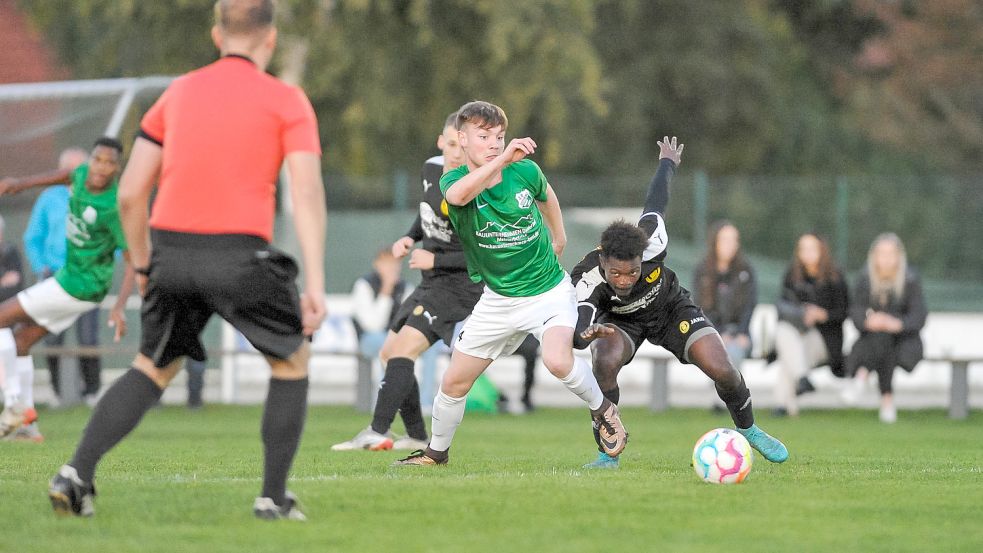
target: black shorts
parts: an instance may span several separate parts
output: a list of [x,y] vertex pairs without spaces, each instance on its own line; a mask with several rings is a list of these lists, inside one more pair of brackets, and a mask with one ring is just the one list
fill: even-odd
[[298,293],[295,282],[298,272],[297,265],[291,257],[272,247],[259,237],[244,235],[201,235],[152,230],[153,247],[148,284],[141,311],[142,336],[140,352],[151,358],[156,366],[163,367],[179,357],[185,355],[202,362],[207,357],[199,336],[212,314],[216,313],[236,328],[259,351],[274,358],[285,359],[297,351],[304,339]]
[[632,359],[644,340],[667,349],[683,363],[690,364],[688,357],[689,347],[697,340],[708,334],[717,334],[716,330],[701,308],[694,304],[688,294],[681,294],[674,305],[655,321],[647,322],[636,322],[632,318],[606,313],[599,317],[598,322],[613,324],[621,329],[628,335],[634,346]]
[[480,297],[480,287],[472,286],[467,288],[442,285],[439,280],[432,283],[424,281],[400,306],[390,326],[391,331],[398,333],[403,326],[409,326],[420,331],[427,339],[432,344],[441,339],[450,347],[453,338],[456,325],[469,316]]

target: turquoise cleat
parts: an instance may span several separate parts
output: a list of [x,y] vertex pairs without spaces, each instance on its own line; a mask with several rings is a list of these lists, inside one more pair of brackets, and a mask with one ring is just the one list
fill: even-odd
[[755,423],[750,428],[744,429],[739,428],[736,430],[745,437],[753,448],[760,452],[766,459],[774,463],[781,463],[786,461],[789,456],[786,446],[780,441],[759,428]]
[[619,459],[616,457],[612,457],[603,452],[598,452],[598,459],[586,464],[581,468],[590,469],[615,469],[619,468]]

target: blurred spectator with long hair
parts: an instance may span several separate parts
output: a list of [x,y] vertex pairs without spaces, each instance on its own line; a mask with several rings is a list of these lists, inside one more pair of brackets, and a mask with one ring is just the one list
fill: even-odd
[[706,255],[696,269],[694,277],[694,302],[701,306],[718,331],[733,364],[737,366],[749,356],[752,345],[750,337],[750,321],[757,302],[757,285],[755,272],[742,252],[739,231],[732,222],[724,220],[713,224],[708,235]]
[[[829,366],[834,375],[842,377],[844,364],[843,347],[843,323],[847,316],[849,298],[847,285],[842,272],[834,263],[827,242],[814,232],[799,236],[791,263],[785,273],[780,298],[776,305],[779,318],[775,333],[775,345],[779,370],[776,392],[779,408],[778,413],[797,417],[799,410],[796,394],[798,382],[813,368],[824,364]],[[812,384],[806,379],[802,382],[810,389]]]
[[923,345],[919,334],[928,316],[919,273],[908,265],[905,245],[895,233],[884,233],[875,238],[868,252],[866,267],[857,280],[850,308],[850,318],[861,334],[846,361],[846,373],[855,375],[854,380],[844,391],[844,399],[851,403],[859,398],[869,373],[877,373],[881,398],[879,417],[882,422],[894,423],[898,417],[894,403],[892,382],[895,366],[911,372],[923,356]]

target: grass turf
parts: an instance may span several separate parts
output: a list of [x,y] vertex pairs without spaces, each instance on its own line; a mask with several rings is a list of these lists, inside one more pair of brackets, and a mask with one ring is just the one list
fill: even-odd
[[783,465],[772,465],[757,454],[748,481],[732,487],[701,483],[688,464],[694,441],[709,428],[729,425],[728,417],[695,410],[675,410],[657,415],[641,409],[625,409],[624,419],[633,436],[618,471],[590,472],[579,468],[595,454],[585,411],[544,409],[523,417],[468,414],[455,440],[450,466],[431,469],[389,467],[397,452],[330,452],[330,444],[352,437],[369,417],[338,407],[312,407],[290,486],[300,497],[310,520],[307,524],[258,521],[251,516],[251,502],[261,486],[260,407],[209,407],[198,413],[175,407],[152,410],[138,429],[102,461],[97,478],[96,516],[92,519],[55,518],[45,495],[46,481],[70,455],[89,414],[85,409],[41,412],[40,423],[47,439],[44,444],[0,443],[0,551],[125,551],[154,552],[365,551],[516,552],[537,551],[983,551],[983,528],[977,511],[983,503],[983,417],[975,412],[967,421],[950,421],[940,411],[902,412],[896,426],[881,425],[872,411],[808,411],[796,421],[759,415],[758,423],[788,444],[792,458]]

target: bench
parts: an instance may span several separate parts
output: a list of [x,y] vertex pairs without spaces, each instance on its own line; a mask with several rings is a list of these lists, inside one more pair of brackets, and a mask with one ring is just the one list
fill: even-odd
[[[969,411],[969,365],[975,363],[983,363],[983,353],[953,353],[950,346],[942,341],[949,339],[949,332],[939,328],[947,317],[964,317],[964,314],[952,315],[932,313],[922,335],[928,352],[915,370],[927,363],[944,363],[949,365],[951,378],[950,383],[948,413],[950,418],[960,420],[967,419]],[[658,412],[667,410],[669,406],[669,364],[676,359],[665,349],[646,343],[637,351],[636,358],[646,360],[650,363],[652,374],[649,401],[650,410]],[[772,305],[759,305],[754,314],[751,325],[753,348],[748,361],[763,361],[767,351],[772,347],[774,329],[777,322],[777,315]],[[845,345],[851,346],[859,334],[849,319],[845,324]]]

